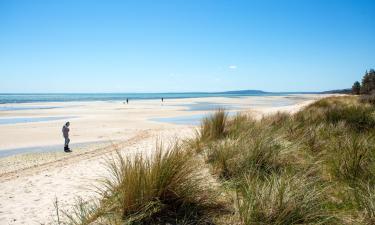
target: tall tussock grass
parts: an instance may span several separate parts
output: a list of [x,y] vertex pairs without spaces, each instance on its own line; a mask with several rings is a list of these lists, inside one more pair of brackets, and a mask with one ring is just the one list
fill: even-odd
[[[132,158],[125,158],[119,153],[113,159],[108,162],[108,167],[111,177],[104,179],[101,183],[99,190],[101,200],[97,207],[84,215],[93,218],[88,218],[76,213],[73,221],[81,221],[82,223],[75,222],[74,224],[89,224],[84,221],[105,221],[102,223],[126,224],[212,224],[212,216],[224,209],[223,205],[219,202],[220,197],[219,192],[215,189],[213,184],[214,180],[204,173],[203,164],[198,161],[190,151],[183,149],[181,145],[177,144],[168,149],[157,148],[155,153],[150,157],[146,157],[139,155]],[[82,212],[87,209],[79,211]]]
[[369,182],[366,183],[362,182],[357,185],[357,188],[354,189],[354,193],[358,204],[360,208],[364,211],[364,215],[362,221],[360,221],[364,224],[370,225],[374,225],[375,223],[375,186]]
[[237,178],[242,176],[242,174],[250,170],[259,174],[269,174],[273,172],[277,172],[284,165],[283,158],[281,151],[281,143],[267,132],[263,132],[258,130],[253,130],[253,131],[237,139],[232,139],[228,138],[216,143],[210,145],[207,149],[206,154],[207,160],[221,177],[229,179],[230,178]]
[[375,128],[374,106],[367,104],[361,104],[357,98],[349,97],[336,97],[334,98],[329,98],[323,99],[309,106],[304,110],[301,111],[296,114],[296,120],[305,126],[308,126],[312,124],[322,123],[331,124],[338,124],[339,122],[343,122],[347,124],[349,128],[356,130],[357,132],[368,131]]
[[228,118],[228,114],[222,109],[218,109],[214,114],[207,117],[203,119],[199,135],[200,135],[200,139],[203,141],[207,141],[212,140],[219,139],[225,136],[227,131],[226,130],[226,125]]
[[[374,140],[375,130],[375,107],[370,104],[361,102],[357,97],[344,96],[321,99],[293,115],[282,113],[266,116],[259,120],[255,120],[249,116],[239,115],[222,121],[220,114],[215,114],[203,122],[202,127],[199,133],[214,130],[212,121],[219,120],[222,132],[217,136],[211,135],[211,138],[203,138],[199,134],[196,139],[205,158],[207,163],[211,165],[212,171],[225,181],[231,183],[229,192],[237,193],[237,203],[238,219],[240,224],[369,224],[373,217],[372,211],[374,203],[365,200],[371,198],[374,188],[360,189],[368,191],[349,191],[357,190],[359,183],[375,184],[375,144]],[[358,198],[355,193],[363,193]]]
[[375,141],[374,136],[364,135],[355,134],[337,137],[333,138],[333,140],[328,147],[330,150],[328,158],[328,162],[335,177],[337,177],[344,180],[356,182],[358,179],[363,180],[373,180],[375,184]]
[[334,224],[334,220],[327,209],[325,210],[324,188],[319,182],[300,174],[297,176],[281,175],[271,175],[266,180],[251,176],[245,176],[241,185],[237,188],[238,200],[238,207],[241,220],[243,224],[248,225],[258,224],[277,225],[306,224]]

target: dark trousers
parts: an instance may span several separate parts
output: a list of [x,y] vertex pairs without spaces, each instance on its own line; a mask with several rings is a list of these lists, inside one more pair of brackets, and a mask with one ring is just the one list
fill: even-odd
[[68,137],[64,137],[65,139],[65,147],[68,147],[70,140]]

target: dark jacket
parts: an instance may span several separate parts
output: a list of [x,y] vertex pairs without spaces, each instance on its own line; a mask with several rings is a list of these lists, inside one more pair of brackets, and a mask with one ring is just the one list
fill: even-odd
[[68,138],[69,136],[69,129],[65,124],[62,129],[63,134],[64,138]]

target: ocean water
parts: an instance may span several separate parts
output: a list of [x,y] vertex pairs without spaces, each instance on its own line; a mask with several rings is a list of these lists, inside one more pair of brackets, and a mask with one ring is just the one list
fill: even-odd
[[23,123],[41,122],[45,122],[59,120],[64,120],[73,118],[75,117],[16,117],[14,118],[0,118],[0,125],[5,125]]
[[92,93],[70,94],[68,93],[58,94],[2,94],[0,92],[0,104],[13,103],[22,103],[45,102],[60,102],[83,101],[123,101],[127,99],[131,100],[152,99],[162,99],[160,98],[169,99],[187,98],[208,97],[234,97],[251,96],[277,96],[291,94],[296,94],[298,93],[270,93],[262,92],[245,91],[241,92],[228,92],[206,93],[202,92],[182,93]]
[[63,107],[53,106],[8,106],[4,105],[6,106],[0,106],[0,111],[17,111],[24,110],[47,109],[52,109],[61,108]]

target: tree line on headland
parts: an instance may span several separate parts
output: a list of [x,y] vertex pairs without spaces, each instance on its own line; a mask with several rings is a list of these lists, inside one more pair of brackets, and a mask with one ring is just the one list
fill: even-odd
[[353,86],[352,87],[352,93],[358,95],[364,95],[375,94],[375,70],[373,69],[368,70],[370,71],[366,71],[365,75],[363,76],[361,84],[359,81],[354,82]]
[[351,93],[355,95],[360,95],[360,99],[359,97],[360,102],[365,103],[369,103],[375,105],[375,71],[374,69],[370,69],[370,70],[366,72],[362,79],[361,83],[357,81],[353,84],[352,88]]

